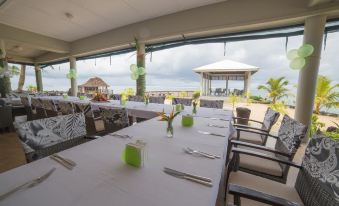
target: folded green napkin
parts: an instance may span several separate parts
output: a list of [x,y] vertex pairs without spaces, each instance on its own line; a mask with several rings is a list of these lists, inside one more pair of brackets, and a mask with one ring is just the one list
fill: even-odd
[[143,165],[144,159],[145,154],[144,153],[145,143],[139,140],[135,143],[127,143],[122,155],[122,160],[127,164],[136,167],[140,167]]

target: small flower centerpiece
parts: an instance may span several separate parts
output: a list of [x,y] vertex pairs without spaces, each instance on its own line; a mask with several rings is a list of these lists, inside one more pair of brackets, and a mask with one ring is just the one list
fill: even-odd
[[192,113],[195,114],[197,113],[197,108],[198,102],[200,95],[200,91],[195,91],[193,94],[193,100],[192,104],[193,106]]
[[96,102],[108,102],[107,96],[105,94],[99,93],[95,93],[95,94],[92,99],[91,101]]
[[173,108],[171,113],[168,116],[164,111],[160,113],[159,114],[159,115],[161,119],[158,121],[167,121],[167,137],[173,137],[173,122],[174,118],[181,112],[174,112],[174,108]]
[[148,94],[144,96],[144,100],[146,107],[149,103],[150,96]]

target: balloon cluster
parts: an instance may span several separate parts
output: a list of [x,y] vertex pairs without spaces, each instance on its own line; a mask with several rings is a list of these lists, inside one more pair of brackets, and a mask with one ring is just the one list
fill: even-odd
[[290,64],[290,68],[295,70],[299,70],[303,68],[305,66],[306,62],[306,57],[308,57],[313,54],[314,50],[314,48],[312,45],[308,44],[304,44],[298,49],[294,49],[290,50],[287,54],[287,58],[291,61]]
[[69,73],[65,76],[69,79],[75,79],[77,77],[77,73],[75,69],[70,69]]
[[132,71],[131,75],[131,79],[133,80],[137,80],[139,77],[140,76],[145,74],[145,68],[141,67],[136,66],[138,65],[132,64],[130,67],[131,73]]

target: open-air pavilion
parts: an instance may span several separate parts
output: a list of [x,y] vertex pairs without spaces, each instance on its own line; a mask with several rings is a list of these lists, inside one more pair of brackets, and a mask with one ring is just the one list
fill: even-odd
[[[229,90],[229,80],[242,81],[244,82],[244,87],[242,91],[239,91],[237,95],[246,95],[250,88],[251,76],[256,73],[259,69],[258,67],[242,63],[228,60],[221,61],[199,67],[192,70],[201,76],[201,91],[202,95],[207,96],[212,95],[223,96],[227,96],[233,92]],[[217,88],[213,91],[211,86],[213,80],[219,80],[225,81],[225,88]]]
[[[16,133],[12,130],[0,135],[0,141],[6,140],[6,144],[0,144],[0,161],[7,163],[20,156],[20,163],[11,165],[0,175],[0,206],[32,205],[36,206],[51,205],[97,206],[115,205],[122,206],[141,205],[213,206],[218,205],[254,206],[266,204],[288,206],[332,206],[339,205],[338,194],[339,155],[338,142],[318,134],[311,139],[306,154],[299,149],[301,138],[307,141],[307,131],[313,112],[317,79],[322,51],[328,33],[339,31],[339,0],[94,0],[0,0],[0,34],[1,62],[0,88],[3,97],[9,93],[4,85],[9,85],[8,62],[34,67],[38,93],[31,97],[22,97],[21,102],[26,112],[33,119],[15,124]],[[146,88],[147,65],[145,61],[145,54],[175,47],[207,43],[219,43],[224,45],[224,55],[228,42],[244,41],[271,38],[282,38],[287,39],[283,46],[288,47],[288,38],[302,35],[304,44],[311,45],[312,51],[309,56],[302,57],[305,63],[298,75],[295,113],[293,117],[284,115],[278,136],[270,133],[279,116],[278,112],[267,109],[261,121],[253,120],[263,126],[249,131],[252,125],[236,125],[240,120],[249,121],[251,119],[233,118],[233,110],[219,108],[216,101],[212,102],[214,106],[205,99],[206,106],[195,107],[198,103],[187,98],[176,98],[176,107],[162,103],[143,101]],[[118,95],[109,101],[98,94],[94,99],[78,98],[78,86],[76,72],[81,73],[77,67],[77,61],[122,54],[135,51],[136,72],[141,71],[136,80],[136,96],[132,96],[127,100]],[[44,80],[42,70],[63,63],[69,63],[71,96],[42,96]],[[248,90],[251,76],[259,69],[255,67],[246,70],[238,64],[238,71],[224,70],[218,67],[197,71],[201,75],[203,96],[210,94],[211,81],[218,78],[244,80],[244,91]],[[4,110],[15,106],[0,99],[1,123],[9,122],[9,128],[13,129],[12,113]],[[183,111],[172,121],[174,109]],[[248,136],[240,135],[241,131],[252,134]],[[161,113],[163,122],[156,118]],[[272,145],[267,145],[268,139],[273,141]],[[7,155],[13,151],[18,156]],[[294,162],[296,156],[302,161]]]

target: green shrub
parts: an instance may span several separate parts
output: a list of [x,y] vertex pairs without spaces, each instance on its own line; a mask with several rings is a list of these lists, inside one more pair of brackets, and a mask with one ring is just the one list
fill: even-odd
[[192,97],[194,100],[195,100],[199,99],[200,95],[200,91],[198,90],[196,91],[194,91]]

